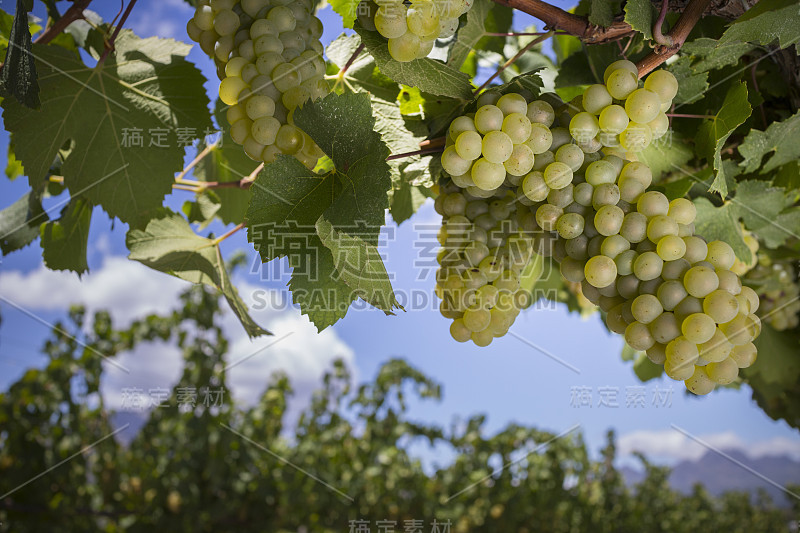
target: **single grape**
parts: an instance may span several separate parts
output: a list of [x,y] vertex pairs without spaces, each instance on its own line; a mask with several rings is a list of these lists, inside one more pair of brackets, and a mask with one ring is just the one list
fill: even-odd
[[571,118],[569,125],[569,133],[576,142],[586,142],[596,136],[599,131],[599,126],[598,119],[593,115],[587,112],[580,112]]
[[713,336],[716,329],[716,324],[710,316],[702,313],[693,313],[684,319],[681,326],[681,330],[684,336],[688,340],[697,344],[701,344],[710,340]]
[[672,363],[668,358],[664,364],[665,374],[672,379],[678,381],[685,381],[691,378],[694,374],[695,366],[691,363]]
[[531,133],[525,143],[532,151],[536,155],[547,153],[551,147],[553,142],[553,136],[551,130],[542,124],[534,122],[531,125]]
[[558,189],[566,187],[572,181],[573,175],[572,169],[566,164],[562,162],[553,162],[546,167],[543,173],[544,180],[549,188],[554,189]]
[[550,190],[545,181],[542,173],[538,171],[533,171],[526,175],[522,182],[521,188],[524,195],[532,201],[539,202],[545,200]]
[[418,0],[409,7],[406,14],[406,20],[409,31],[420,37],[435,35],[439,27],[439,16],[435,4],[431,1],[420,1]]
[[727,339],[720,329],[716,328],[712,337],[707,341],[698,346],[701,358],[709,363],[714,362],[719,362],[728,357],[731,353],[733,346]]
[[[463,158],[459,155],[455,146],[448,146],[442,154],[441,159],[442,168],[450,175],[462,175],[468,172],[472,164],[470,160]],[[473,181],[474,179],[474,167],[473,169]]]
[[620,235],[630,242],[637,243],[642,241],[646,238],[647,222],[647,217],[637,212],[632,212],[625,215],[619,230]]
[[552,205],[556,206],[563,209],[573,203],[573,191],[574,187],[571,183],[561,189],[551,189],[547,197],[547,202]]
[[494,334],[489,330],[488,325],[486,329],[481,331],[472,333],[471,338],[473,342],[476,346],[482,347],[486,347],[490,345],[494,338]]
[[747,299],[748,303],[748,312],[752,314],[756,312],[759,308],[760,304],[759,296],[751,287],[747,286],[741,286],[741,282],[739,279],[739,284],[741,288],[741,294]]
[[705,395],[713,391],[716,386],[716,384],[708,375],[705,367],[699,366],[695,366],[692,376],[685,380],[684,383],[687,389],[695,395]]
[[492,105],[486,105],[477,109],[474,119],[475,128],[481,133],[485,135],[492,131],[501,131],[504,118],[502,110],[496,106]]
[[467,116],[460,116],[453,120],[450,125],[448,130],[450,138],[455,141],[463,132],[468,131],[477,132],[473,119]]
[[637,89],[628,96],[625,102],[625,109],[631,121],[646,124],[654,120],[660,111],[661,102],[658,94],[647,89]]
[[585,268],[585,273],[586,281],[594,287],[599,288],[606,287],[614,282],[617,275],[616,266],[613,260],[602,255],[598,255],[589,259],[586,263]]
[[647,123],[648,128],[649,127],[653,137],[653,139],[659,139],[665,135],[669,129],[670,125],[669,119],[664,112],[659,112],[654,119]]
[[458,318],[451,323],[449,331],[454,340],[461,343],[466,342],[470,340],[472,332],[465,324],[463,318]]
[[672,73],[664,70],[657,70],[648,75],[644,83],[644,88],[657,94],[661,103],[667,103],[672,101],[677,94],[678,90],[678,81]]
[[582,96],[582,104],[585,111],[595,115],[599,114],[608,106],[612,105],[612,98],[605,86],[601,84],[595,84],[588,87],[584,92]]
[[561,237],[565,239],[573,239],[582,234],[585,223],[584,217],[576,213],[566,213],[557,219],[556,229]]
[[506,177],[506,171],[502,164],[493,163],[484,158],[480,158],[472,165],[471,175],[476,187],[485,191],[489,191],[494,190],[501,186]]
[[632,321],[627,327],[624,334],[625,341],[633,348],[636,350],[643,351],[649,349],[655,344],[655,340],[646,325],[636,321]]
[[648,324],[663,313],[663,308],[657,297],[649,294],[643,294],[633,300],[631,311],[636,320],[644,324]]
[[699,351],[697,345],[684,337],[680,336],[669,342],[666,347],[666,351],[667,361],[674,365],[692,365],[699,358]]
[[624,220],[624,213],[619,207],[611,205],[605,205],[600,208],[595,215],[594,220],[594,226],[600,235],[609,236],[618,233]]
[[618,60],[613,62],[608,66],[604,72],[604,83],[607,83],[609,78],[614,71],[621,69],[626,70],[632,74],[638,77],[638,69],[634,63],[630,61],[626,60]]
[[[618,275],[623,276],[627,276],[633,273],[633,264],[638,256],[637,252],[633,250],[627,250],[618,254],[614,259],[615,263],[617,266]],[[615,236],[611,236],[610,238]]]
[[511,155],[503,164],[508,174],[515,176],[523,176],[530,172],[534,163],[534,155],[529,147],[523,144],[514,145]]
[[709,262],[716,268],[728,270],[732,267],[736,258],[731,246],[722,241],[716,240],[708,243],[708,252],[705,259]]
[[655,344],[646,350],[646,355],[651,362],[658,365],[663,365],[666,360],[665,344],[660,343],[656,342]]
[[573,139],[570,134],[570,132],[567,128],[561,127],[555,127],[550,129],[552,136],[552,143],[549,149],[554,152],[563,145],[572,143]]
[[479,307],[473,307],[468,309],[464,313],[463,320],[464,326],[472,332],[479,332],[485,330],[489,325],[491,318],[489,310]]
[[475,131],[462,131],[455,141],[454,147],[457,154],[464,160],[471,161],[480,157],[482,148],[482,137]]
[[746,344],[752,341],[755,335],[754,323],[746,314],[740,313],[730,321],[719,326],[720,330],[725,334],[731,344],[738,346]]
[[400,62],[408,62],[417,59],[421,49],[422,43],[418,36],[411,32],[406,32],[400,36],[388,39],[388,49],[392,58]]
[[513,150],[513,143],[510,137],[505,133],[501,131],[490,131],[483,137],[482,144],[482,154],[485,159],[493,163],[501,164],[509,158]]
[[508,135],[514,144],[520,144],[526,141],[530,136],[532,129],[531,122],[524,113],[512,113],[505,117],[502,124],[502,131]]
[[678,225],[673,219],[665,215],[658,215],[649,219],[647,229],[647,236],[650,241],[657,244],[663,237],[671,235],[679,239],[678,234]]
[[685,287],[690,295],[696,298],[702,298],[708,295],[719,287],[719,279],[714,270],[703,266],[694,266],[688,270],[684,276],[683,281]]
[[684,256],[686,260],[693,264],[706,258],[708,254],[708,248],[706,243],[702,238],[695,236],[682,237],[686,246],[686,250]]
[[640,254],[636,259],[633,266],[633,271],[637,278],[643,281],[647,281],[652,280],[660,276],[663,265],[663,260],[654,252],[648,251]]
[[553,123],[555,119],[555,113],[552,106],[547,102],[543,100],[536,100],[527,105],[527,110],[526,117],[533,123],[537,123],[549,128]]
[[600,247],[600,254],[615,260],[620,253],[630,250],[630,243],[620,235],[616,234],[611,235],[603,238]]
[[667,235],[658,240],[656,252],[665,261],[673,261],[683,257],[686,251],[686,244],[680,237],[672,235]]
[[738,372],[739,368],[735,360],[729,357],[724,360],[716,363],[710,363],[705,367],[709,377],[715,383],[722,385],[726,385],[732,383],[738,376]]
[[703,308],[705,313],[713,319],[716,323],[720,324],[728,322],[734,319],[739,312],[739,305],[736,297],[724,290],[717,289],[706,296],[703,301]]
[[730,353],[730,358],[735,361],[739,368],[746,368],[752,365],[755,361],[757,357],[757,347],[751,342],[743,345],[733,347]]
[[637,89],[638,85],[637,75],[625,69],[618,69],[611,72],[605,83],[609,93],[614,99],[621,100],[625,99],[633,92]]
[[571,169],[573,173],[578,171],[582,166],[584,159],[584,153],[577,145],[571,144],[566,144],[558,148],[558,149],[555,153],[555,161],[567,164]]
[[233,105],[237,104],[239,100],[239,96],[244,90],[248,88],[246,83],[241,78],[235,77],[227,77],[220,83],[219,94],[220,99],[227,105]]
[[[719,281],[719,286],[718,288],[726,291],[735,296],[741,294],[745,289],[739,277],[731,271],[729,270],[716,269],[715,273],[717,274]],[[756,309],[758,306],[758,296],[755,294],[755,299]],[[753,290],[748,288],[751,292]]]
[[563,209],[549,204],[543,204],[536,209],[536,221],[543,230],[548,231],[554,231],[556,228],[556,224],[559,217],[563,215]]
[[[681,335],[680,325],[672,312],[663,312],[650,322],[649,327],[654,339],[659,343],[666,344],[675,339]],[[650,295],[642,295],[637,298],[644,296],[652,296]]]
[[599,119],[599,126],[601,131],[613,135],[617,135],[625,131],[630,121],[630,120],[624,108],[618,105],[609,105],[600,112]]
[[507,93],[499,98],[496,105],[506,116],[516,113],[527,115],[528,103],[522,95],[515,93]]
[[592,198],[592,205],[595,209],[599,209],[603,206],[610,205],[616,206],[620,199],[620,193],[619,188],[614,184],[608,183],[604,183],[594,187]]
[[628,125],[624,131],[619,134],[620,146],[630,152],[638,152],[643,150],[649,146],[652,140],[653,136],[649,126],[645,123],[640,123],[632,121]]

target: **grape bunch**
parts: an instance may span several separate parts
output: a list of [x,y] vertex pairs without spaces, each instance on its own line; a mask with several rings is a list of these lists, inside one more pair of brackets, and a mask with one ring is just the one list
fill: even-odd
[[763,320],[778,331],[793,329],[800,325],[800,288],[796,270],[789,261],[774,261],[764,254],[758,258],[758,264],[747,273],[746,281],[754,286],[762,302],[759,313]]
[[373,31],[377,31],[388,40],[388,49],[392,58],[400,62],[407,62],[425,57],[432,51],[436,38],[448,38],[455,34],[459,26],[459,17],[472,7],[473,0],[414,0],[407,3],[402,0],[362,0],[357,9],[359,21],[364,28]]
[[322,57],[323,49],[319,39],[322,33],[322,23],[312,13],[311,0],[206,0],[200,2],[194,16],[187,25],[188,34],[208,53],[213,39],[213,54],[221,71],[219,97],[228,107],[226,113],[232,139],[243,147],[246,154],[255,161],[272,162],[279,153],[292,155],[309,168],[313,168],[323,153],[308,135],[293,124],[292,113],[303,102],[323,96],[329,92],[328,83],[324,80],[325,63]]

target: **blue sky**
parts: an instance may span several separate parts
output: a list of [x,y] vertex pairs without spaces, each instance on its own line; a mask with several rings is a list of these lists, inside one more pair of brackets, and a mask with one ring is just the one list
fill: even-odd
[[[456,416],[467,417],[480,411],[488,414],[488,429],[496,430],[513,421],[558,432],[579,424],[591,448],[601,448],[606,430],[615,428],[623,455],[636,448],[667,462],[701,456],[703,448],[674,428],[673,424],[716,446],[738,448],[755,455],[787,452],[800,457],[800,435],[782,422],[771,421],[755,404],[747,387],[740,391],[720,390],[704,398],[688,397],[681,384],[665,378],[642,384],[635,378],[630,364],[620,360],[621,338],[606,332],[597,314],[584,319],[560,306],[531,309],[521,314],[512,330],[529,344],[509,334],[485,349],[454,343],[448,333],[449,321],[440,316],[434,305],[389,317],[376,310],[352,310],[345,319],[320,335],[297,310],[272,308],[254,312],[255,317],[277,336],[251,342],[228,313],[225,330],[233,339],[231,361],[278,341],[231,372],[233,394],[242,401],[251,400],[266,384],[270,370],[285,369],[298,383],[300,404],[334,358],[343,356],[361,380],[373,377],[381,364],[393,357],[403,357],[445,386],[442,403],[412,404],[412,416],[446,425]],[[48,323],[62,318],[70,302],[85,302],[91,309],[110,308],[115,319],[123,323],[145,312],[164,310],[174,303],[184,283],[126,260],[125,225],[111,221],[97,208],[93,216],[89,250],[90,271],[80,282],[75,274],[45,271],[38,242],[1,260],[0,269],[0,294]],[[420,250],[415,244],[424,230],[440,221],[428,202],[413,219],[397,227],[390,223],[383,252],[397,290],[432,295],[433,277],[418,281]],[[28,367],[42,364],[39,349],[48,330],[39,320],[2,303],[2,320],[0,327],[0,390],[16,380]],[[119,358],[129,374],[109,366],[104,392],[112,405],[118,405],[124,387],[169,387],[180,375],[179,355],[167,346],[152,344]],[[189,42],[183,28],[192,11],[180,0],[139,0],[127,24],[140,36],[170,37]],[[286,278],[259,274],[256,255],[241,232],[224,242],[224,253],[245,249],[254,274],[241,273],[237,282],[244,299],[276,301],[287,297]],[[0,208],[10,205],[27,190],[24,177],[11,183],[3,177]],[[215,95],[217,87],[211,61],[195,46],[188,58],[207,74],[209,95]],[[341,19],[327,7],[319,15],[325,26],[323,45],[342,34]],[[97,1],[93,5],[107,21],[116,14],[118,2]],[[626,407],[626,396],[640,390],[629,387],[645,387],[645,406]],[[592,407],[573,405],[577,386],[590,393]],[[611,395],[616,390],[619,407],[598,406],[602,389]],[[177,210],[190,193],[178,191],[168,198],[168,205]],[[514,27],[523,28],[533,21],[529,16],[517,16]],[[669,406],[652,400],[657,391],[669,396]],[[13,13],[13,2],[3,0],[0,7]],[[217,222],[209,228],[220,235],[225,229]],[[0,150],[0,165],[5,166],[5,149]],[[5,146],[9,137],[2,131],[0,145]],[[62,198],[48,200],[47,208]]]

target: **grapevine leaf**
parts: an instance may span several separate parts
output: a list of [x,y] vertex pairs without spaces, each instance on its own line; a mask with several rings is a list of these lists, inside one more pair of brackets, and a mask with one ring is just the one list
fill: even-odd
[[785,383],[788,376],[796,376],[800,371],[800,358],[798,354],[800,347],[797,336],[788,331],[775,331],[768,323],[763,323],[761,333],[754,342],[758,350],[758,357],[755,363],[746,371],[748,375],[755,374],[768,383]]
[[393,190],[390,201],[390,211],[393,219],[398,225],[411,217],[427,199],[427,196],[423,193],[421,188],[410,184],[407,180],[400,179],[397,183],[397,187]]
[[752,254],[744,240],[739,221],[739,211],[735,203],[727,202],[720,207],[716,207],[707,199],[703,197],[693,199],[698,213],[695,222],[696,234],[701,235],[708,241],[721,240],[729,244],[733,249],[736,256],[745,263],[749,263],[752,258]]
[[41,105],[39,95],[40,89],[37,80],[37,70],[34,60],[27,10],[23,0],[17,0],[16,11],[8,42],[3,68],[0,72],[0,95],[6,97],[13,95],[20,104],[32,109],[38,109]]
[[671,200],[684,197],[690,190],[695,182],[695,180],[691,177],[685,177],[677,180],[662,184],[661,184],[655,188],[660,188],[662,192],[666,195],[669,200]]
[[43,251],[43,259],[46,266],[53,270],[70,270],[80,274],[88,271],[87,254],[87,249],[92,210],[92,205],[83,198],[72,198],[62,212],[61,217],[57,220],[41,225],[41,244]]
[[610,26],[613,22],[613,15],[612,4],[610,0],[591,0],[591,9],[588,18],[591,23],[599,26],[606,27]]
[[664,371],[663,365],[659,365],[654,363],[647,357],[645,353],[640,352],[634,362],[633,369],[637,377],[643,382],[660,377]]
[[[800,158],[800,146],[797,141],[800,136],[800,111],[786,120],[772,123],[764,132],[752,128],[738,149],[744,159],[740,164],[746,172],[753,172],[761,166],[760,173],[764,174],[772,171],[778,167],[793,160]],[[761,167],[763,156],[773,153],[763,166]]]
[[323,243],[332,253],[334,265],[342,280],[352,289],[356,295],[387,314],[392,314],[395,308],[402,308],[397,300],[391,285],[390,277],[386,270],[381,257],[376,247],[357,236],[351,236],[343,232],[339,232],[332,223],[323,216],[318,220],[316,225],[319,236]]
[[669,71],[675,76],[679,83],[678,91],[673,101],[676,104],[687,104],[695,102],[703,97],[709,87],[707,71],[699,72],[695,71],[691,66],[691,58],[683,56],[665,69]]
[[182,211],[190,223],[197,223],[200,230],[205,229],[213,220],[220,209],[221,205],[219,197],[210,189],[198,194],[193,202],[188,200],[182,205]]
[[768,247],[774,248],[783,244],[789,238],[796,237],[800,226],[800,209],[791,207],[794,198],[783,189],[778,187],[771,187],[768,182],[756,180],[747,180],[739,183],[736,190],[736,194],[732,202],[736,205],[738,214],[748,229],[757,233]]
[[41,183],[60,148],[69,140],[74,147],[62,166],[65,185],[75,194],[80,194],[124,222],[139,222],[162,205],[164,197],[171,192],[175,172],[182,170],[184,149],[175,142],[180,128],[201,132],[211,127],[203,75],[183,57],[189,52],[190,46],[167,39],[152,38],[140,39],[128,31],[122,31],[116,40],[115,50],[100,67],[90,68],[71,52],[59,47],[34,46],[34,52],[39,60],[41,111],[31,111],[10,98],[3,101],[5,126],[15,136],[17,157],[22,161],[31,183]]
[[777,40],[780,48],[785,48],[800,41],[800,11],[795,0],[762,0],[753,7],[747,11],[728,28],[719,40],[720,45],[736,41],[744,41],[767,45]]
[[437,95],[446,96],[469,101],[472,97],[472,88],[469,75],[434,59],[426,58],[418,59],[408,62],[398,62],[391,58],[386,41],[376,32],[368,31],[356,24],[355,30],[361,37],[364,44],[374,58],[382,73],[399,83],[417,87],[422,91]]
[[8,179],[12,181],[18,177],[24,174],[24,169],[20,161],[16,157],[14,150],[14,144],[12,139],[9,143],[7,153],[7,164],[5,172]]
[[369,98],[366,94],[339,94],[331,93],[323,99],[308,103],[294,112],[294,123],[303,129],[332,160],[336,169],[336,177],[343,187],[336,195],[331,206],[325,212],[326,219],[335,226],[338,231],[355,232],[368,242],[376,245],[380,228],[385,223],[385,210],[388,206],[388,192],[391,188],[390,168],[386,161],[389,151],[378,132],[374,131],[375,123]]
[[697,61],[692,65],[692,69],[696,72],[701,72],[721,68],[725,66],[737,64],[742,56],[754,48],[754,45],[744,42],[736,41],[720,44],[716,39],[703,38],[699,38],[684,44],[681,50],[692,56]]
[[466,15],[466,23],[459,29],[448,56],[447,65],[456,69],[460,68],[466,59],[469,52],[475,48],[478,42],[486,33],[485,25],[491,7],[496,4],[490,0],[475,0],[473,5]]
[[[653,8],[650,0],[628,0],[625,5],[624,9],[625,13],[624,21],[628,23],[635,30],[641,32],[646,39],[653,39],[652,28],[654,19],[653,14]],[[594,6],[595,2],[592,2],[592,10],[594,13]]]
[[708,160],[712,161],[716,174],[709,191],[718,192],[723,199],[728,195],[728,187],[726,179],[726,168],[722,165],[721,151],[725,143],[735,129],[743,123],[750,116],[752,109],[749,103],[746,83],[740,82],[734,84],[726,95],[721,108],[712,119],[706,121],[702,124],[698,133],[697,142],[698,154],[705,156]]
[[330,4],[334,11],[342,17],[344,28],[352,28],[357,16],[357,11],[360,0],[330,0]]
[[653,175],[654,182],[658,182],[662,174],[674,171],[676,167],[681,167],[693,157],[693,150],[680,135],[670,130],[665,136],[653,142],[644,150],[637,153],[637,158],[641,161],[649,166]]
[[126,237],[126,243],[130,252],[129,258],[138,261],[151,268],[177,277],[193,283],[200,283],[214,287],[221,291],[250,338],[271,333],[259,326],[249,314],[247,307],[232,284],[216,243],[212,240],[198,236],[192,230],[188,222],[178,214],[162,209],[159,214],[149,220],[144,229],[130,229]]
[[0,250],[6,255],[13,251],[23,248],[35,240],[39,235],[39,226],[48,220],[47,214],[42,208],[40,196],[33,191],[29,191],[14,203],[0,212]]
[[[490,2],[490,7],[486,16],[483,22],[483,27],[486,33],[507,33],[511,31],[514,13],[514,9],[496,2]],[[491,51],[499,53],[503,53],[506,40],[504,36],[489,36],[487,35],[479,40],[477,44],[473,46],[473,50],[487,51]],[[468,64],[462,64],[461,70],[467,72],[466,68]],[[473,59],[476,54],[472,54]]]

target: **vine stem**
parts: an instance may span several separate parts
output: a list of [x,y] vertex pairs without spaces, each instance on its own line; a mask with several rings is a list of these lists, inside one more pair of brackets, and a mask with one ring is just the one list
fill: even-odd
[[[215,149],[219,143],[219,141],[218,141],[206,146],[175,178],[175,182],[179,184],[188,184],[187,181],[183,179],[190,170],[194,168],[197,164]],[[187,180],[191,183],[193,180]]]
[[712,118],[716,117],[713,115],[689,114],[673,113],[666,113],[666,116],[672,118],[693,118],[704,119]]
[[524,47],[513,57],[507,61],[491,76],[478,88],[473,93],[475,96],[485,88],[498,76],[507,68],[512,64],[517,61],[520,57],[534,46],[553,36],[554,31],[552,30],[533,40]]
[[39,44],[48,44],[68,26],[74,21],[84,19],[83,11],[88,7],[92,0],[76,0],[53,25],[45,29],[33,42]]
[[[488,36],[536,36],[545,35],[549,32],[514,32],[506,33],[488,32],[483,35]],[[561,31],[557,31],[553,33],[556,35],[571,35],[567,32]]]
[[221,242],[228,238],[240,230],[246,225],[242,222],[224,234],[219,237],[215,238],[212,242],[215,247]]
[[654,24],[652,30],[654,41],[659,44],[667,47],[673,46],[673,41],[671,37],[662,33],[662,29],[668,10],[669,4],[669,0],[662,0],[662,6],[659,15]]
[[130,0],[128,5],[119,22],[115,27],[114,31],[106,46],[104,51],[98,61],[97,66],[102,65],[110,53],[114,48],[115,41],[118,35],[137,1],[138,0]]

